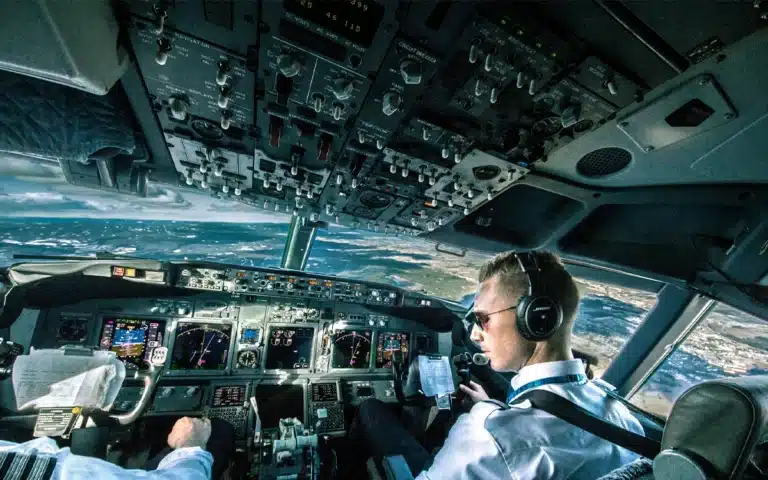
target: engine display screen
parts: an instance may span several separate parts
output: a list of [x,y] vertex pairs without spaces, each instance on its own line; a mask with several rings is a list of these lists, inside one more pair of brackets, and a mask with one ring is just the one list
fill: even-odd
[[222,370],[226,368],[230,344],[232,325],[228,323],[198,323],[181,321],[177,323],[176,336],[172,353],[171,370]]
[[311,359],[312,345],[314,334],[314,328],[310,327],[272,327],[269,331],[266,355],[266,364],[265,368],[268,370],[285,369],[304,369],[309,368]]
[[243,385],[237,385],[235,386],[224,386],[216,387],[214,391],[212,406],[215,407],[224,407],[243,406],[246,400],[246,387]]
[[409,345],[409,333],[399,332],[385,332],[383,331],[378,333],[376,352],[376,368],[390,368],[392,360],[393,354],[398,351],[402,352],[404,361],[408,361]]
[[371,344],[371,331],[359,330],[342,330],[335,333],[333,337],[333,346],[332,368],[351,368],[364,369],[369,368],[370,364]]
[[164,333],[165,322],[160,320],[122,318],[124,317],[104,317],[100,343],[100,349],[113,351],[125,364],[127,368],[140,369],[145,369],[149,367],[148,362],[154,349],[162,345]]
[[287,11],[312,22],[363,47],[370,47],[384,14],[385,8],[373,0],[337,0],[333,1],[313,0],[284,0],[284,6]]

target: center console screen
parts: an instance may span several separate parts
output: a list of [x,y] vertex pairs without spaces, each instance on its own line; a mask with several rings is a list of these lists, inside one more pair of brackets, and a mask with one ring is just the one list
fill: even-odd
[[314,328],[310,327],[271,327],[269,331],[266,355],[266,364],[265,369],[269,370],[282,369],[308,369],[311,359],[312,344],[314,337]]
[[337,402],[339,399],[337,387],[337,383],[313,383],[311,386],[311,398],[312,402]]
[[342,330],[336,332],[333,337],[333,346],[332,368],[350,368],[367,369],[370,365],[371,341],[371,331],[361,330]]
[[391,368],[393,354],[398,351],[402,352],[404,361],[408,361],[409,351],[409,333],[399,332],[383,332],[378,332],[376,352],[376,368]]
[[145,369],[149,367],[149,360],[154,349],[162,345],[164,333],[165,322],[160,320],[140,319],[135,319],[120,317],[104,317],[100,343],[100,349],[113,351],[125,364],[127,368],[140,369]]
[[262,428],[278,428],[280,418],[297,418],[303,422],[305,414],[304,399],[304,388],[300,385],[270,385],[260,384],[255,387],[254,397],[256,397],[259,413],[262,424]]
[[202,323],[179,321],[177,326],[171,361],[171,370],[222,370],[226,369],[230,342],[232,325],[228,323]]
[[228,407],[243,406],[246,400],[246,387],[243,385],[236,385],[234,386],[224,386],[216,387],[214,391],[213,398],[212,407]]

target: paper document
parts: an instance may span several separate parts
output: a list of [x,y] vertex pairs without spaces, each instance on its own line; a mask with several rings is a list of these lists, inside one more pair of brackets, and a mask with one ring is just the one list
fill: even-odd
[[19,356],[15,361],[12,374],[12,381],[16,399],[17,409],[64,407],[76,406],[108,410],[116,398],[126,374],[124,365],[112,351],[95,351],[92,356],[65,355],[63,350],[32,350],[29,355]]
[[432,357],[425,355],[418,356],[421,385],[422,390],[427,397],[452,393],[455,389],[451,370],[447,356],[436,357]]

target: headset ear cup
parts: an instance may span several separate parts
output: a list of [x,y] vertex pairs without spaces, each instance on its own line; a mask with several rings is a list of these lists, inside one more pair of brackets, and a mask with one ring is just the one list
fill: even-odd
[[530,341],[542,341],[548,339],[558,330],[562,323],[562,311],[558,303],[546,296],[535,297],[529,296],[524,296],[518,306],[518,315],[517,322],[518,330],[523,338]]
[[521,297],[518,303],[516,311],[516,324],[518,331],[523,338],[527,340],[534,340],[534,335],[530,328],[527,317],[528,307],[530,304],[531,296],[526,295]]

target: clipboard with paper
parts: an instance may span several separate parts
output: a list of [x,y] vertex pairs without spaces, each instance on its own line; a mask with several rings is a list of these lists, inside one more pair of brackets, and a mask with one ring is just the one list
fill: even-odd
[[116,356],[114,352],[67,349],[32,349],[28,355],[19,356],[15,361],[12,376],[12,381],[18,410],[21,410],[77,406],[89,409],[109,410],[114,402],[126,375],[125,366]]

